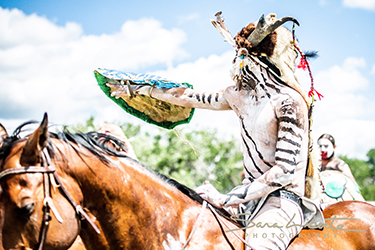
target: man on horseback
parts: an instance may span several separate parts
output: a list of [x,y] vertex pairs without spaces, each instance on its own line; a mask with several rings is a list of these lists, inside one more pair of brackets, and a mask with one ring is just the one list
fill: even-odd
[[[292,33],[280,25],[288,21],[298,22],[293,18],[288,17],[277,19],[275,14],[270,14],[266,18],[262,17],[256,24],[252,23],[242,29],[233,40],[220,17],[214,24],[226,38],[228,42],[236,48],[237,53],[231,74],[236,85],[214,92],[203,92],[181,87],[168,89],[150,86],[131,86],[135,94],[147,96],[182,106],[215,110],[233,110],[239,118],[243,150],[245,177],[242,184],[227,194],[221,194],[210,184],[202,185],[195,190],[204,199],[218,207],[229,209],[234,206],[243,215],[241,219],[247,227],[247,240],[254,249],[286,249],[290,242],[300,231],[305,224],[314,217],[316,211],[314,205],[303,199],[305,186],[305,176],[307,163],[309,142],[309,110],[311,102],[306,92],[302,89],[294,75],[295,62],[297,55]],[[118,98],[128,94],[128,89],[106,84],[115,90],[111,93]],[[313,211],[308,218],[304,209],[306,204]]]

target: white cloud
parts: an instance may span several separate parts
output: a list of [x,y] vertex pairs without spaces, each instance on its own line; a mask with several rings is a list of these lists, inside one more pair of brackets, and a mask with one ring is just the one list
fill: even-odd
[[78,24],[69,22],[63,27],[56,26],[56,25],[45,18],[33,14],[28,16],[18,9],[12,9],[12,10],[0,8],[0,48],[7,48],[22,45],[39,45],[49,43],[69,41],[77,40],[82,34],[82,27]]
[[343,4],[345,7],[354,8],[358,8],[375,11],[375,0],[343,0]]
[[324,88],[322,89],[327,93],[343,93],[352,92],[358,90],[362,90],[367,88],[369,84],[369,80],[362,75],[360,71],[361,68],[365,68],[366,64],[364,58],[356,58],[350,57],[344,60],[343,66],[335,66],[324,72],[320,72],[320,74],[316,80],[320,88]]
[[322,133],[330,133],[336,138],[338,147],[337,150],[338,154],[348,155],[350,157],[356,157],[366,159],[366,154],[368,150],[375,147],[375,135],[373,131],[375,112],[375,101],[366,96],[370,86],[369,81],[360,71],[366,68],[366,61],[362,58],[350,58],[345,59],[342,66],[336,65],[324,71],[318,72],[315,77],[315,86],[324,96],[323,100],[315,102],[313,131],[317,139]]
[[339,155],[345,155],[351,158],[357,158],[367,160],[366,154],[371,148],[375,148],[375,132],[374,134],[375,121],[352,119],[336,119],[314,127],[313,132],[316,143],[317,138],[322,134],[327,133],[333,135],[336,141],[337,148],[336,149],[336,153]]
[[[231,50],[220,55],[212,55],[207,58],[200,58],[196,61],[182,64],[164,71],[153,72],[153,73],[178,82],[187,82],[193,85],[194,89],[205,91],[214,91],[222,89],[233,84],[232,80],[229,73],[232,66],[232,62],[235,55],[235,52]],[[223,134],[239,136],[239,128],[238,119],[234,112],[228,111],[223,111],[199,110],[197,109],[192,120],[189,125],[189,127],[200,128],[216,128]]]
[[48,111],[52,121],[63,124],[82,122],[93,115],[99,119],[106,119],[112,121],[118,117],[125,116],[124,112],[102,93],[97,85],[93,72],[98,67],[137,72],[140,68],[159,64],[171,66],[173,62],[188,55],[180,46],[186,39],[185,33],[177,29],[165,29],[159,21],[152,19],[143,19],[125,22],[119,32],[112,34],[105,34],[98,36],[84,36],[80,24],[68,23],[62,28],[45,18],[33,14],[28,16],[16,9],[10,10],[0,8],[0,89],[0,121],[7,127],[7,121],[12,124],[14,119],[20,120],[41,119],[44,112]]
[[361,74],[360,68],[364,68],[366,65],[364,59],[360,58],[347,58],[344,62],[342,66],[336,65],[325,71],[319,72],[316,74],[315,81],[315,86],[324,97],[321,103],[317,103],[317,105],[324,107],[332,112],[323,112],[328,116],[333,118],[338,117],[363,117],[370,112],[369,101],[364,95],[365,92],[369,85],[369,80]]
[[[361,72],[366,69],[366,61],[362,58],[349,57],[340,65],[336,65],[324,71],[318,72],[314,75],[315,88],[325,96],[322,100],[315,102],[313,128],[314,141],[323,133],[330,133],[336,138],[337,144],[337,154],[347,155],[351,157],[366,159],[366,154],[368,150],[375,147],[375,134],[373,130],[375,123],[375,101],[370,99],[366,95],[370,86],[369,81]],[[185,81],[193,85],[195,89],[206,91],[212,91],[223,88],[233,84],[229,74],[234,53],[233,51],[229,51],[221,55],[212,55],[207,58],[201,58],[196,61],[182,64],[164,71],[152,72],[155,74],[174,80],[181,82]],[[230,133],[238,137],[239,129],[238,120],[234,112],[219,112],[201,110],[197,110],[189,126],[211,128],[218,128],[220,132]],[[303,84],[305,88],[309,88],[310,80],[309,75],[306,71],[297,70],[297,76],[299,80]]]
[[234,51],[229,51],[221,55],[212,55],[207,58],[200,58],[193,62],[186,63],[180,64],[173,68],[169,68],[168,70],[155,72],[154,73],[173,80],[181,82],[185,81],[193,84],[195,89],[204,90],[215,90],[226,87],[233,83],[230,76],[230,71],[235,53]]
[[[0,121],[8,128],[30,119],[41,119],[44,111],[48,111],[51,122],[63,124],[73,124],[84,121],[94,115],[98,122],[104,121],[139,122],[141,121],[128,115],[101,92],[94,77],[93,70],[99,67],[130,71],[138,71],[150,66],[163,64],[168,66],[167,70],[154,73],[176,81],[192,83],[195,89],[208,91],[220,89],[232,84],[229,74],[234,52],[229,51],[221,55],[214,55],[191,62],[172,66],[177,59],[188,55],[180,46],[186,39],[185,33],[177,29],[165,29],[159,21],[152,19],[144,19],[128,21],[115,34],[103,34],[99,36],[85,36],[79,24],[71,23],[61,27],[45,18],[34,15],[26,15],[18,10],[0,9],[0,107]],[[325,132],[331,132],[338,141],[338,153],[364,158],[369,149],[375,147],[373,132],[375,112],[375,103],[364,95],[369,86],[369,81],[361,72],[366,69],[366,61],[361,58],[347,58],[343,64],[314,74],[316,89],[326,97],[322,101],[316,103],[313,132],[318,136]],[[233,112],[218,112],[197,110],[190,127],[212,127],[238,135],[239,131],[237,119]],[[300,81],[309,83],[308,73],[298,73]],[[375,65],[371,70],[375,73]],[[53,34],[52,38],[47,34]],[[44,27],[42,32],[40,27]]]

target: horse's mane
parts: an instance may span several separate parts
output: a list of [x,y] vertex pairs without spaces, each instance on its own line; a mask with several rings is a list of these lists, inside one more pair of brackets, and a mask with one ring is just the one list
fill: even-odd
[[114,149],[108,145],[108,141],[120,148],[125,150],[125,146],[123,142],[117,138],[108,134],[99,133],[97,132],[81,133],[77,133],[73,134],[67,131],[63,131],[56,134],[50,133],[50,136],[56,138],[65,142],[69,144],[73,143],[77,145],[85,148],[88,150],[95,156],[105,163],[109,164],[108,159],[106,155],[125,158],[136,163],[156,176],[168,184],[176,188],[189,197],[194,200],[202,204],[203,200],[195,191],[188,187],[182,184],[175,180],[168,177],[145,166],[138,161],[128,156],[122,152]]
[[108,134],[104,134],[96,132],[83,133],[79,133],[73,134],[67,131],[57,133],[54,137],[59,139],[69,144],[73,143],[79,146],[82,146],[88,150],[102,161],[107,164],[109,163],[107,159],[106,155],[125,158],[136,163],[162,180],[168,184],[176,188],[183,193],[192,199],[202,204],[203,200],[195,191],[173,179],[170,178],[143,165],[143,164],[121,152],[114,149],[108,145],[109,140],[113,144],[120,148],[125,149],[125,146],[123,142],[115,137]]
[[[127,154],[112,147],[109,145],[114,145],[118,148],[125,150],[126,148],[123,142],[117,138],[108,134],[95,132],[83,133],[71,133],[65,128],[64,130],[56,133],[49,131],[49,137],[57,139],[70,145],[73,150],[80,154],[84,154],[80,148],[84,148],[104,163],[106,166],[111,167],[111,164],[106,156],[111,156],[125,158],[130,161],[132,161],[156,176],[166,183],[174,187],[193,200],[201,204],[203,203],[203,199],[192,189],[182,184],[175,180],[153,170],[145,166],[135,159],[131,158]],[[19,135],[26,130],[26,125],[38,123],[34,121],[30,121],[22,124],[16,128],[12,135],[5,138],[1,148],[0,149],[0,159],[7,157],[11,150],[14,144],[25,139],[29,136],[23,138]],[[49,152],[53,158],[56,154],[56,151],[53,140],[49,140],[47,147],[48,152]],[[223,209],[218,209],[218,212],[223,216],[228,218],[231,216]]]
[[[63,131],[53,136],[69,144],[73,143],[79,146],[82,146],[88,150],[102,161],[110,166],[108,161],[106,155],[109,155],[117,157],[122,157],[134,162],[153,174],[166,183],[177,189],[190,198],[198,203],[203,204],[203,199],[192,189],[171,178],[168,177],[145,166],[135,159],[132,158],[121,152],[116,150],[109,146],[108,145],[108,141],[115,145],[119,148],[124,149],[126,148],[123,142],[117,138],[108,134],[98,133],[99,132],[79,133],[73,134],[67,131]],[[230,218],[230,214],[226,210],[222,209],[216,209],[220,214],[225,217]]]

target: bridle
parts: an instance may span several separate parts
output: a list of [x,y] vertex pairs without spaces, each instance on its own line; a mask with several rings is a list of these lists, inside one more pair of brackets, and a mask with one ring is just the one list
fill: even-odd
[[25,166],[8,169],[0,172],[0,182],[6,177],[13,175],[24,174],[28,174],[39,173],[43,174],[44,191],[43,212],[43,219],[39,237],[39,242],[37,250],[41,250],[44,249],[47,234],[51,218],[50,213],[52,211],[59,223],[63,223],[63,219],[62,219],[54,205],[52,200],[50,191],[51,189],[51,185],[58,187],[63,195],[73,207],[78,215],[79,215],[81,220],[86,219],[88,223],[92,226],[96,233],[101,234],[99,229],[88,215],[81,206],[76,204],[76,203],[59,178],[56,172],[56,169],[52,163],[52,161],[47,149],[45,148],[42,152],[42,161],[41,166]]

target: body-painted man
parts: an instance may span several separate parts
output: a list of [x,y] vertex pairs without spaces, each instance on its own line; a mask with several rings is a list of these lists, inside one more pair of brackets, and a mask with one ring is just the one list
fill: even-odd
[[[293,73],[297,56],[294,45],[293,34],[281,25],[287,21],[297,21],[292,18],[277,19],[275,14],[269,14],[266,19],[262,18],[257,23],[248,25],[231,41],[232,45],[236,46],[237,54],[234,61],[232,75],[235,85],[218,91],[204,92],[186,88],[176,88],[168,89],[146,86],[134,87],[133,91],[139,95],[147,95],[154,98],[182,106],[215,110],[233,110],[239,118],[243,150],[243,159],[245,174],[245,178],[242,184],[227,194],[221,194],[210,184],[199,186],[196,190],[201,196],[215,206],[225,208],[240,207],[240,211],[251,212],[252,225],[274,225],[276,226],[252,227],[246,230],[249,244],[255,249],[286,249],[291,239],[299,233],[302,224],[311,219],[304,216],[302,207],[304,202],[301,198],[304,194],[306,168],[308,155],[309,133],[308,113],[310,106],[310,101],[306,93],[299,84]],[[112,94],[118,98],[128,94],[128,88],[116,85],[108,84],[113,90]]]
[[356,182],[354,177],[348,165],[342,160],[334,155],[336,147],[335,140],[332,135],[328,134],[324,134],[319,137],[318,141],[318,145],[320,150],[321,155],[320,174],[320,178],[324,186],[324,193],[320,196],[321,202],[327,204],[343,200],[353,200],[364,201],[364,199],[360,193],[360,187]]
[[321,171],[330,170],[340,171],[341,172],[355,182],[356,182],[354,177],[348,165],[342,160],[334,155],[335,149],[336,149],[335,140],[332,135],[326,134],[324,134],[319,137],[318,141],[318,145],[320,150],[321,156],[321,164],[320,168]]

